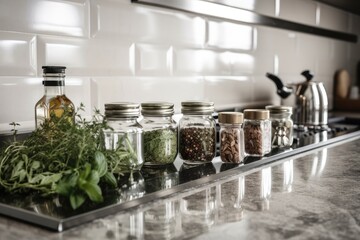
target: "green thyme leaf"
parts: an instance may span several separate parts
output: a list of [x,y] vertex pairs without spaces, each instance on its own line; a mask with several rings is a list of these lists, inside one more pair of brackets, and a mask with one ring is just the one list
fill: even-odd
[[[68,120],[74,118],[73,111],[65,111],[59,118],[53,114],[24,141],[16,141],[16,128],[18,124],[14,122],[10,124],[13,128],[14,137],[14,141],[0,151],[0,190],[4,190],[11,193],[22,193],[27,194],[32,191],[44,195],[59,194],[68,198],[71,205],[74,209],[78,208],[87,200],[98,202],[103,200],[101,189],[99,185],[100,179],[103,178],[105,183],[110,186],[116,186],[116,181],[113,175],[114,169],[121,165],[122,160],[125,164],[127,159],[119,159],[118,152],[106,150],[104,146],[103,130],[109,128],[102,115],[100,115],[98,109],[90,121],[84,120],[78,112],[85,109],[82,103],[75,114],[76,122]],[[125,152],[129,154],[129,150]]]

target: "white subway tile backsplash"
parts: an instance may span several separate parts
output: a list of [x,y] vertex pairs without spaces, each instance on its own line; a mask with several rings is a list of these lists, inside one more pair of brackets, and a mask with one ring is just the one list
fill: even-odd
[[331,60],[334,62],[335,66],[339,68],[340,67],[345,68],[347,60],[349,60],[347,44],[341,41],[335,40],[330,40],[331,44],[330,59]]
[[[314,71],[316,81],[323,81],[329,94],[329,102],[332,98],[333,74],[338,68],[346,68],[354,77],[360,53],[360,43],[350,43],[323,37],[256,25],[248,25],[152,6],[134,4],[129,0],[22,0],[12,1],[0,0],[0,107],[5,110],[5,114],[0,115],[0,132],[8,128],[8,123],[13,121],[20,122],[27,128],[34,126],[33,106],[43,93],[41,78],[43,65],[63,65],[67,66],[66,93],[76,106],[84,102],[86,109],[85,116],[91,116],[95,107],[103,111],[106,102],[121,101],[143,102],[148,101],[169,101],[175,104],[176,111],[180,112],[180,102],[186,100],[213,100],[217,109],[223,109],[250,104],[280,104],[280,98],[276,93],[275,84],[265,77],[266,72],[276,73],[286,84],[305,80],[300,74],[305,68]],[[233,4],[237,7],[263,14],[330,29],[350,32],[360,35],[360,17],[310,0],[208,0],[216,3]]]
[[331,40],[324,38],[320,38],[322,39],[316,39],[316,44],[313,49],[312,49],[315,56],[316,61],[315,66],[315,70],[314,68],[315,73],[320,74],[318,75],[330,74],[335,71],[334,67],[332,63],[331,55],[331,51],[332,45]]
[[16,33],[0,32],[0,76],[35,76],[36,74],[36,36],[29,34]]
[[275,5],[275,0],[250,0],[252,1],[246,0],[208,0],[206,1],[223,4],[231,6],[257,12],[258,13],[266,15],[274,15]]
[[[90,9],[91,13],[90,15],[91,21],[90,33],[91,37],[102,38],[116,37],[123,36],[129,37],[132,32],[132,17],[135,13],[134,8],[131,4],[129,0],[126,4],[125,1],[99,0],[94,0],[90,2]],[[117,24],[115,28],[113,23],[128,23],[126,24]]]
[[305,0],[281,0],[280,3],[280,12],[279,17],[283,19],[289,20],[294,22],[298,22],[309,25],[316,25],[316,8],[317,6],[315,1]]
[[0,108],[4,112],[0,116],[0,123],[5,124],[12,122],[19,122],[34,121],[34,107],[36,103],[43,95],[43,87],[41,83],[42,80],[38,78],[14,77],[0,77]]
[[264,75],[264,76],[257,76],[252,78],[253,82],[253,100],[251,101],[255,102],[257,101],[262,102],[266,104],[276,104],[276,105],[280,104],[281,98],[277,95],[276,91],[277,91],[275,84]]
[[174,48],[174,74],[185,75],[193,75],[214,76],[230,75],[231,71],[231,58],[230,60],[227,53],[201,49],[182,49]]
[[78,113],[84,116],[89,116],[93,115],[94,111],[95,110],[93,109],[98,107],[92,103],[92,94],[91,96],[92,91],[92,87],[90,78],[86,77],[77,77],[67,76],[65,80],[66,82],[65,89],[65,93],[68,97],[74,104],[77,109],[82,103],[85,107],[85,111],[81,111]]
[[274,54],[265,52],[257,51],[259,52],[254,53],[253,58],[253,71],[252,75],[255,76],[266,76],[264,75],[268,72],[273,73],[278,73],[278,70],[275,69],[275,58]]
[[[305,51],[304,49],[306,49],[307,50],[305,56],[301,57],[303,58],[303,64],[307,64],[307,61],[312,64],[307,68],[313,67],[309,70],[315,71],[313,72],[318,75],[326,74],[330,74],[335,71],[334,70],[329,62],[331,61],[330,59],[330,55],[331,45],[329,40],[324,38],[322,39],[317,39],[311,38],[311,41],[307,43],[307,44],[311,44],[313,43],[314,45],[307,46],[306,47],[306,42],[301,42],[301,49]],[[330,67],[323,68],[327,65]]]
[[178,113],[180,110],[180,105],[181,101],[190,100],[202,100],[207,98],[204,94],[204,79],[201,77],[119,77],[115,78],[101,77],[97,77],[92,80],[93,81],[92,85],[95,90],[96,87],[97,97],[96,107],[98,107],[103,112],[105,103],[122,101],[139,103],[149,101],[165,101],[174,103]]
[[247,75],[254,74],[255,64],[255,59],[253,55],[245,53],[236,53],[229,52],[225,53],[231,64],[231,74],[232,76],[243,75],[243,74]]
[[[334,75],[335,72],[339,69],[344,68],[348,70],[349,64],[347,63],[348,61],[348,57],[347,44],[341,41],[326,39],[328,40],[322,41],[321,41],[324,45],[323,44],[323,49],[321,49],[320,44],[319,45],[319,50],[322,50],[323,56],[318,56],[316,65],[317,73],[323,75]],[[325,51],[327,51],[327,54],[325,54]]]
[[172,48],[169,46],[154,45],[144,44],[136,44],[136,50],[137,52],[135,56],[136,62],[136,68],[135,73],[138,75],[169,75],[171,67],[172,59]]
[[221,22],[209,21],[209,29],[208,46],[227,49],[248,50],[252,50],[253,46],[253,27],[246,25],[242,25],[233,23],[225,22]]
[[[299,34],[291,31],[276,29],[272,29],[264,27],[257,27],[257,45],[256,50],[254,54],[256,58],[256,63],[264,62],[266,65],[262,66],[256,65],[256,72],[261,75],[265,74],[265,71],[269,71],[274,73],[283,75],[290,73],[298,72],[301,68],[297,62],[299,57],[298,54],[298,42]],[[264,70],[264,73],[261,72]]]
[[275,12],[276,0],[255,0],[255,6],[254,11],[259,13],[262,14],[270,16],[275,16]]
[[40,70],[42,65],[63,65],[68,67],[67,75],[80,76],[104,76],[127,75],[131,74],[131,64],[132,42],[125,42],[120,39],[115,40],[103,39],[90,39],[88,40],[72,38],[66,38],[39,36],[38,69]]
[[53,35],[60,35],[80,37],[88,37],[89,21],[89,15],[88,17],[89,7],[88,0],[69,0],[65,1],[49,0],[23,0],[9,1],[1,0],[0,16],[2,16],[0,23],[0,30],[33,33],[37,33]]
[[142,102],[149,101],[166,101],[174,103],[176,109],[178,113],[180,109],[180,102],[186,100],[201,100],[206,99],[207,96],[204,93],[204,81],[202,77],[196,77],[142,77],[129,80],[124,79],[124,90],[123,97],[132,101]]
[[143,6],[135,4],[131,6],[130,10],[133,12],[128,20],[132,30],[126,35],[131,37],[141,42],[169,44],[184,46],[201,47],[205,44],[206,27],[206,23],[203,18],[195,15],[182,13],[174,10]]
[[253,84],[250,77],[244,76],[240,76],[236,77],[205,77],[205,93],[206,97],[215,102],[216,108],[219,109],[233,108],[240,103],[249,103],[253,101]]
[[[91,79],[91,86],[92,96],[91,94],[92,107],[96,107],[96,108],[100,109],[101,112],[104,113],[104,105],[105,103],[125,101],[131,101],[124,98],[123,93],[125,92],[123,84],[124,80],[122,78],[118,77],[108,78],[110,77],[95,77]],[[126,78],[127,81],[131,78]]]
[[349,18],[350,14],[346,12],[341,10],[324,4],[320,4],[320,23],[319,25],[320,27],[334,30],[347,32],[349,29],[348,25],[349,23]]
[[289,57],[293,56],[296,51],[297,47],[297,43],[298,33],[293,31],[280,29],[272,28],[261,26],[256,26],[256,43],[255,52],[260,54],[264,53],[271,54],[283,54]]

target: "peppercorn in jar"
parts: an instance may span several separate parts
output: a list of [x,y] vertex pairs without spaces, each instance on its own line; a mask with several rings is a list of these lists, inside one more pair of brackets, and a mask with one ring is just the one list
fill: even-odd
[[144,132],[144,155],[145,165],[162,165],[169,164],[173,163],[176,158],[178,151],[178,131],[176,122],[172,119],[174,112],[174,104],[165,102],[148,102],[141,104],[141,111],[143,118],[140,122],[143,128]]
[[179,157],[184,160],[184,163],[189,164],[201,164],[212,161],[215,156],[216,150],[216,124],[212,115],[214,111],[214,102],[207,102],[187,101],[181,103],[182,107],[181,111],[183,115],[179,122]]

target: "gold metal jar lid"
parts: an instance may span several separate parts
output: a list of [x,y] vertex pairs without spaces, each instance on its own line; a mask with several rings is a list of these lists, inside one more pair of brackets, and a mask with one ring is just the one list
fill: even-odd
[[289,106],[277,105],[269,105],[264,108],[267,108],[265,109],[270,111],[270,115],[272,113],[290,113],[291,115],[293,108]]
[[112,118],[131,117],[138,117],[140,113],[140,111],[139,104],[130,102],[113,102],[115,103],[111,103],[105,104],[105,116],[108,118]]
[[269,119],[270,114],[269,110],[261,109],[245,109],[244,112],[244,117],[245,119],[256,120],[264,120]]
[[184,114],[191,114],[195,115],[198,114],[210,114],[214,112],[214,103],[212,102],[193,101],[192,101],[185,101],[181,103],[182,109],[181,107],[181,112]]
[[146,103],[141,103],[141,112],[143,115],[154,116],[170,116],[174,114],[174,105],[173,103],[165,102],[144,102]]
[[244,118],[242,113],[236,112],[220,112],[218,115],[218,119],[219,123],[232,124],[242,124]]

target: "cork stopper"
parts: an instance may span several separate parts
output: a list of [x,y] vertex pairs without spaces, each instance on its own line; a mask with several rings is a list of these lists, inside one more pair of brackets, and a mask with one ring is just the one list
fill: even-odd
[[244,112],[244,117],[245,119],[256,120],[264,120],[269,119],[270,115],[269,110],[261,109],[245,109]]
[[230,124],[242,124],[243,122],[243,114],[238,112],[220,112],[218,115],[218,119],[219,123]]

